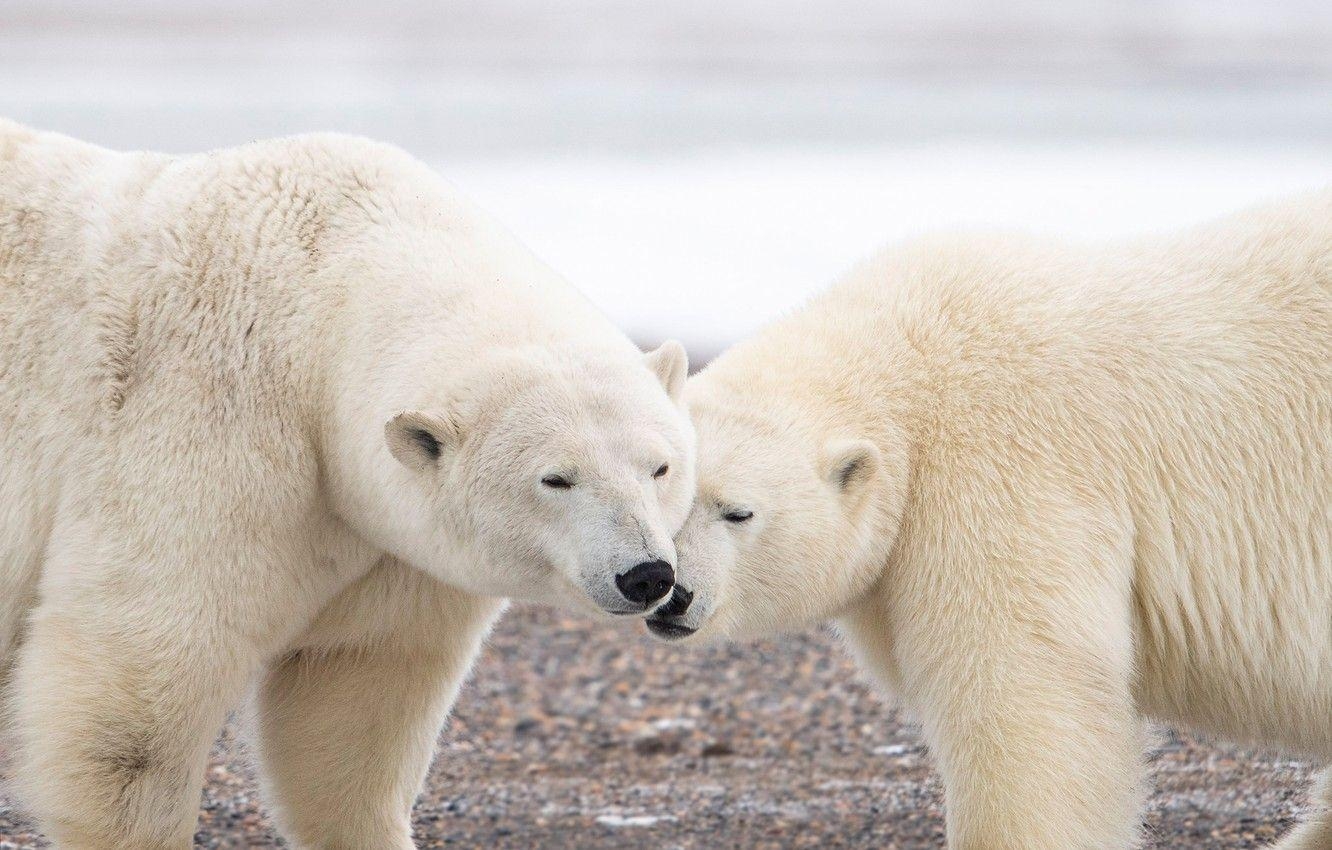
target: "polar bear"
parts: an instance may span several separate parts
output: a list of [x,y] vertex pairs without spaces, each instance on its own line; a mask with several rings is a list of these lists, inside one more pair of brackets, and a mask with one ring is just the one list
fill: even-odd
[[692,500],[693,429],[680,402],[687,370],[683,348],[672,342],[645,357],[583,298],[422,164],[389,146],[332,135],[303,136],[190,157],[118,153],[4,122],[0,131],[0,643],[15,783],[57,848],[188,848],[207,750],[229,707],[251,694],[263,780],[288,843],[299,848],[411,848],[409,815],[439,728],[480,641],[508,596],[641,617],[671,590],[673,540]]
[[[1135,843],[1142,784],[1141,717],[1152,717],[1326,759],[1332,755],[1332,191],[1166,237],[1093,248],[1001,235],[925,239],[881,254],[805,307],[730,350],[691,380],[686,392],[698,435],[698,494],[680,536],[677,591],[647,624],[658,637],[750,636],[835,620],[860,662],[918,718],[945,782],[948,842],[956,850],[1056,850],[1126,848]],[[1313,819],[1281,845],[1289,850],[1332,847],[1332,819]]]

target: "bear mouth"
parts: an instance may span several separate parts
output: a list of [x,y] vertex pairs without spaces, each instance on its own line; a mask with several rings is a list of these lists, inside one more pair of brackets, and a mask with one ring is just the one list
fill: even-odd
[[645,620],[648,630],[656,637],[667,640],[679,640],[694,634],[698,629],[655,617],[650,617]]

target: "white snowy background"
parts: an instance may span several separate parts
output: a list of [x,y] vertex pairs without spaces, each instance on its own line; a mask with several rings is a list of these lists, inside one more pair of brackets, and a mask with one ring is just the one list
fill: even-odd
[[395,141],[434,165],[503,220],[644,344],[678,335],[701,360],[803,298],[882,243],[934,228],[983,225],[1097,238],[1171,228],[1266,198],[1332,185],[1332,4],[1324,0],[1010,0],[1006,3],[923,0],[895,3],[870,0],[550,0],[325,2],[232,0],[3,0],[0,4],[0,114],[116,147],[189,151],[310,130],[343,130]]

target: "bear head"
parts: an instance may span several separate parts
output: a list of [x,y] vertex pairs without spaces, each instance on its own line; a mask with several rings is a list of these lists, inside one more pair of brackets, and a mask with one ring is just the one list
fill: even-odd
[[646,620],[650,633],[664,640],[681,640],[697,634],[741,638],[800,628],[836,616],[867,591],[881,573],[900,513],[884,507],[900,483],[895,458],[885,459],[874,440],[827,425],[817,409],[786,403],[773,392],[754,393],[737,386],[710,381],[707,371],[690,382],[689,401],[698,439],[697,491],[692,511],[676,537],[677,585],[671,600]]
[[694,435],[682,398],[688,363],[680,343],[670,342],[639,360],[622,357],[622,352],[534,347],[485,358],[435,403],[396,415],[385,425],[389,452],[405,467],[440,542],[426,560],[445,560],[449,581],[473,592],[641,616],[668,598],[674,579],[673,535],[680,527],[693,499]]

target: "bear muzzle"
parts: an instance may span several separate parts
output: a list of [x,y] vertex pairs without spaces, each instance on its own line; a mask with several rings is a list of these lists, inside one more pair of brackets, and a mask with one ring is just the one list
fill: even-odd
[[663,560],[658,559],[638,564],[622,574],[616,576],[615,581],[617,587],[624,598],[645,610],[653,604],[670,594],[674,585],[674,570],[671,564]]
[[654,636],[666,640],[675,640],[684,638],[696,632],[697,628],[688,626],[678,621],[688,610],[695,595],[683,586],[676,584],[670,600],[646,619],[647,628]]

